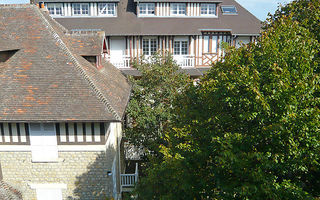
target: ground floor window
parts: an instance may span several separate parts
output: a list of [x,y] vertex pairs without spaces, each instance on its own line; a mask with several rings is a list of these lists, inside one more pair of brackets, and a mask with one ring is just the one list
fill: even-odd
[[188,53],[188,41],[184,40],[177,40],[179,41],[174,41],[174,55],[187,55]]
[[143,41],[143,54],[147,56],[152,55],[154,55],[157,51],[157,39],[155,38],[144,38]]

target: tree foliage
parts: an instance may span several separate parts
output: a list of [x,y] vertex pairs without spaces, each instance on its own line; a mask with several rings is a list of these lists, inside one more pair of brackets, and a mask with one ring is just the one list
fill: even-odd
[[138,69],[141,73],[141,77],[137,79],[131,79],[133,86],[131,99],[128,106],[127,111],[130,121],[130,126],[125,129],[126,136],[131,144],[133,144],[138,147],[142,147],[149,152],[157,154],[159,151],[159,145],[164,143],[163,133],[173,116],[172,106],[174,97],[179,93],[183,87],[185,87],[189,80],[188,75],[178,72],[179,68],[175,63],[170,55],[163,56],[161,55],[154,55],[147,60],[145,59],[138,63],[138,62],[134,64],[134,68]]
[[[148,176],[142,179],[136,189],[140,199],[243,199],[257,200],[264,199],[268,200],[287,199],[312,199],[320,197],[320,124],[319,96],[320,92],[319,65],[316,58],[319,54],[319,43],[315,37],[317,33],[298,20],[294,12],[301,11],[292,8],[310,2],[310,7],[317,6],[313,9],[320,9],[318,1],[305,1],[295,1],[283,9],[288,15],[275,16],[274,20],[270,23],[256,44],[252,44],[236,49],[229,49],[223,62],[218,62],[201,81],[198,85],[190,84],[177,100],[174,107],[175,115],[173,122],[174,126],[165,136],[167,144],[162,146],[161,150],[165,159],[160,163],[154,163],[152,168],[148,169]],[[302,9],[300,15],[307,19],[308,9]]]

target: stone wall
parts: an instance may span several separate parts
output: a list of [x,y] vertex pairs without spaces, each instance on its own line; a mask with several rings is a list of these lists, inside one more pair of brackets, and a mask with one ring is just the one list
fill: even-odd
[[22,192],[25,200],[36,200],[36,191],[31,188],[29,184],[43,184],[52,183],[67,184],[67,189],[62,189],[63,195],[63,199],[74,200],[74,199],[89,200],[106,200],[107,198],[112,196],[113,186],[112,176],[108,176],[106,172],[111,171],[114,156],[114,152],[59,152],[59,161],[56,163],[31,163],[31,152],[0,152],[0,161],[2,168],[3,180],[15,187]]

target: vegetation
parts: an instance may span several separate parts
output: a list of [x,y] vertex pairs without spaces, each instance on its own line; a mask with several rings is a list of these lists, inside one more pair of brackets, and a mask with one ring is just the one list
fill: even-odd
[[[173,105],[164,121],[169,122],[164,130],[159,124],[152,132],[153,136],[158,135],[160,150],[164,157],[161,162],[153,162],[151,167],[147,170],[147,176],[141,179],[136,190],[139,199],[193,199],[273,199],[314,199],[320,196],[320,123],[319,96],[320,92],[319,65],[319,13],[320,9],[318,0],[299,0],[287,5],[270,18],[262,35],[258,42],[238,49],[228,49],[224,62],[218,62],[197,85],[189,84],[173,102],[178,91],[172,92],[176,95],[169,95],[170,103],[160,111],[154,108],[142,112],[160,114]],[[158,91],[162,87],[145,94],[143,87],[137,90],[144,94],[138,95],[142,100],[153,96]],[[153,123],[143,126],[144,130],[149,129]],[[147,121],[148,116],[142,116],[142,122]],[[160,79],[157,75],[148,74],[156,79]],[[145,105],[155,101],[146,100]],[[153,122],[158,121],[155,115]],[[152,85],[145,82],[145,86]]]
[[175,97],[187,84],[189,80],[188,76],[182,73],[178,73],[179,67],[174,62],[170,54],[163,57],[160,55],[155,55],[149,60],[143,60],[134,64],[134,68],[138,69],[142,73],[140,79],[131,79],[133,86],[131,99],[127,109],[127,113],[130,120],[130,126],[125,129],[126,135],[130,143],[138,147],[144,148],[147,154],[151,153],[154,154],[159,154],[159,145],[164,143],[163,134],[174,114],[172,107],[173,101]]

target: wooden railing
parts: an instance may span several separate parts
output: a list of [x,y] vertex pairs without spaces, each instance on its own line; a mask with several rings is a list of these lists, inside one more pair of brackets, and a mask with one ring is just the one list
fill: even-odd
[[138,163],[136,163],[136,167],[135,172],[134,174],[120,174],[121,185],[121,189],[122,193],[124,191],[131,191],[135,185],[138,181]]

